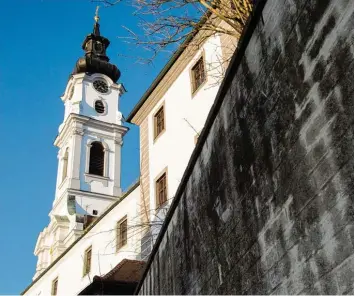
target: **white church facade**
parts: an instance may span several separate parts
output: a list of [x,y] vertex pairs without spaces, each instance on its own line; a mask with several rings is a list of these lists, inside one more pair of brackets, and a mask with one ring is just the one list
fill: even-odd
[[166,210],[170,205],[218,90],[219,84],[214,78],[225,70],[225,64],[216,65],[222,59],[226,60],[232,53],[224,50],[228,43],[236,42],[217,34],[209,38],[198,48],[190,48],[188,44],[175,53],[126,120],[140,127],[140,179],[124,193],[121,188],[121,149],[128,129],[124,124],[119,103],[126,90],[119,81],[120,71],[110,63],[105,51],[111,42],[100,34],[100,28],[97,15],[93,32],[86,37],[82,47],[86,55],[79,59],[61,98],[65,107],[64,118],[54,143],[58,150],[58,166],[56,190],[48,226],[39,234],[34,253],[38,259],[32,283],[23,291],[22,295],[77,295],[92,283],[95,276],[104,276],[125,260],[146,261],[164,218]]

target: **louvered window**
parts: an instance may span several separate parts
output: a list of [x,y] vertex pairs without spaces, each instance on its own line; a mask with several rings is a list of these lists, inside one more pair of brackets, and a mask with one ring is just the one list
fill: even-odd
[[93,142],[90,149],[89,171],[89,174],[104,176],[104,160],[105,154],[103,145],[99,142]]
[[167,196],[166,179],[166,173],[164,173],[156,182],[156,196],[157,208],[158,208],[164,204],[167,200]]
[[95,109],[97,113],[101,114],[105,112],[105,108],[104,104],[101,100],[97,100],[95,103]]

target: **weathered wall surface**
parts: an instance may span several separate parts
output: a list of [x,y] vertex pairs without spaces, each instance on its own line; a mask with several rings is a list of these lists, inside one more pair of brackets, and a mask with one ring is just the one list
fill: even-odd
[[353,293],[353,22],[353,0],[268,0],[263,11],[263,22],[259,21],[239,66],[230,74],[224,87],[228,87],[221,106],[206,139],[200,139],[202,148],[185,183],[178,192],[179,201],[140,288],[139,294],[323,294]]

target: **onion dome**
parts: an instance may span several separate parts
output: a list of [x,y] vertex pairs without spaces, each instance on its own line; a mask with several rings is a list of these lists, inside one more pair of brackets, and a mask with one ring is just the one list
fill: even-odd
[[93,33],[87,35],[82,45],[82,48],[85,52],[85,57],[79,58],[74,69],[73,74],[83,73],[87,73],[91,74],[98,73],[104,74],[111,78],[116,83],[120,76],[120,70],[114,65],[109,62],[109,58],[106,54],[106,50],[111,42],[106,38],[100,35],[100,31],[98,8],[96,11],[94,28],[93,29]]

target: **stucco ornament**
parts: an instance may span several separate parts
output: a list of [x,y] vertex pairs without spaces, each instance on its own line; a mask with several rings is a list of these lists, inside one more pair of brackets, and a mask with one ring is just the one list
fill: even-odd
[[123,124],[121,123],[125,120],[123,120],[123,116],[121,112],[119,111],[117,111],[116,118],[118,123],[121,124]]
[[79,135],[83,136],[84,134],[84,130],[80,128],[74,128],[72,132],[74,136],[75,135]]

